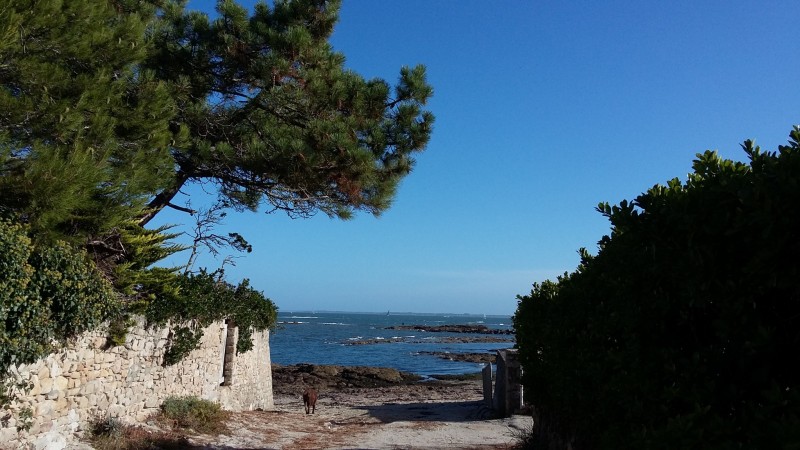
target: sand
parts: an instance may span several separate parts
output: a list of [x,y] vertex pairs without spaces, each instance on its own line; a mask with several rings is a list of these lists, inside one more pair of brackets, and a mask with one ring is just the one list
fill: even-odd
[[249,449],[495,449],[513,448],[520,435],[533,426],[530,415],[516,415],[509,418],[494,418],[493,412],[483,404],[480,381],[437,382],[375,388],[354,388],[319,392],[320,396],[315,414],[306,415],[299,392],[295,395],[277,394],[275,398],[275,410],[234,413],[228,423],[230,433],[218,436],[190,436],[189,440],[197,449],[218,450]]

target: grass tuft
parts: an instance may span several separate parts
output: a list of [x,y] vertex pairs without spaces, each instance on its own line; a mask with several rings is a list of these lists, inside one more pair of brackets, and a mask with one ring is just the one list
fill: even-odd
[[184,397],[170,397],[165,400],[161,406],[162,418],[172,422],[174,426],[181,428],[193,430],[200,433],[213,434],[219,434],[226,431],[225,421],[228,417],[228,413],[222,410],[219,404],[192,396]]

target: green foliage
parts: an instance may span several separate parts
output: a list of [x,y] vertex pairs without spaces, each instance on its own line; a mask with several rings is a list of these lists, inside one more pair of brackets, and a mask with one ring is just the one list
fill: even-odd
[[17,431],[29,431],[33,424],[33,412],[32,408],[28,407],[23,407],[20,411],[18,416],[16,428],[17,428]]
[[223,281],[221,272],[209,273],[204,270],[197,274],[189,274],[178,277],[179,294],[173,296],[156,299],[149,304],[145,313],[149,323],[161,325],[170,322],[177,325],[173,332],[172,343],[165,358],[165,365],[174,364],[196,347],[202,337],[202,329],[219,320],[231,319],[239,329],[237,344],[237,354],[252,350],[252,330],[262,331],[274,326],[277,319],[277,309],[273,302],[266,298],[261,292],[254,290],[246,279],[236,286]]
[[135,321],[126,314],[119,315],[111,320],[108,327],[108,346],[120,346],[125,344],[128,332],[131,326],[135,325]]
[[91,421],[90,428],[91,433],[96,436],[101,436],[118,437],[121,435],[124,428],[124,424],[120,422],[117,418],[109,416],[102,416]]
[[164,365],[167,366],[173,365],[179,362],[189,354],[193,350],[197,348],[203,335],[203,328],[198,328],[196,324],[191,324],[187,326],[177,326],[171,333],[169,346],[164,356]]
[[26,227],[0,219],[0,370],[5,371],[11,364],[30,363],[51,351],[54,343],[62,342],[68,338],[95,327],[116,313],[118,304],[110,285],[96,270],[83,253],[62,242],[47,246],[34,246],[26,234]]
[[525,373],[526,394],[538,409],[540,432],[574,440],[574,448],[793,448],[800,446],[800,383],[794,362],[800,343],[800,294],[797,232],[800,228],[800,129],[794,128],[788,145],[764,154],[748,140],[742,145],[750,160],[749,164],[724,160],[712,152],[699,153],[686,183],[671,179],[666,186],[657,185],[630,202],[597,207],[611,221],[612,233],[601,240],[595,257],[582,250],[582,261],[576,272],[534,286],[530,295],[520,297],[514,324]]
[[[361,210],[376,214],[388,208],[400,180],[412,170],[415,154],[426,148],[434,118],[424,107],[432,93],[423,66],[401,69],[396,87],[380,79],[367,80],[344,66],[344,56],[334,51],[328,41],[338,18],[339,0],[291,0],[257,4],[253,14],[231,0],[217,2],[219,18],[211,21],[206,14],[185,10],[183,1],[89,0],[53,1],[8,0],[0,8],[0,184],[0,245],[0,367],[32,361],[50,351],[53,344],[112,318],[111,343],[124,342],[124,314],[145,313],[155,323],[176,322],[176,358],[200,338],[198,330],[214,319],[232,318],[239,328],[239,352],[252,348],[251,332],[274,325],[275,306],[244,282],[234,287],[202,272],[197,278],[177,276],[175,269],[152,266],[180,248],[167,243],[173,236],[166,227],[147,231],[143,226],[165,206],[193,212],[170,202],[185,183],[203,183],[218,190],[221,208],[254,209],[263,203],[294,216],[309,216],[318,211],[344,219]],[[250,246],[240,234],[232,233],[216,242],[213,234],[206,239],[249,252]]]
[[224,422],[228,415],[222,410],[218,404],[191,396],[185,397],[169,397],[162,404],[161,409],[163,417],[172,421],[179,427],[191,429],[203,433],[219,433],[226,430]]
[[344,68],[344,55],[333,51],[328,41],[338,18],[340,1],[294,0],[257,4],[251,17],[245,8],[231,1],[217,2],[218,19],[210,20],[206,14],[183,10],[180,4],[166,4],[154,29],[154,50],[143,65],[159,79],[169,82],[178,108],[177,119],[189,132],[188,143],[173,150],[177,167],[172,185],[150,203],[155,212],[166,205],[180,187],[189,180],[207,180],[217,183],[222,201],[238,208],[255,209],[263,202],[292,215],[305,216],[321,211],[332,216],[348,218],[358,209],[378,214],[389,206],[399,181],[412,170],[414,154],[424,149],[432,132],[433,115],[423,108],[432,93],[422,66],[401,69],[400,78],[394,90],[382,79],[365,80],[361,75]]
[[145,32],[156,11],[143,2],[134,9],[121,8],[120,2],[81,0],[65,2],[32,2],[28,0],[11,0],[4,3],[0,21],[0,110],[6,111],[0,119],[0,206],[15,211],[31,226],[38,240],[65,240],[82,243],[87,236],[102,235],[123,220],[137,217],[150,197],[167,184],[174,164],[169,149],[170,142],[178,142],[180,133],[170,129],[170,121],[176,111],[166,84],[137,66],[152,51]]

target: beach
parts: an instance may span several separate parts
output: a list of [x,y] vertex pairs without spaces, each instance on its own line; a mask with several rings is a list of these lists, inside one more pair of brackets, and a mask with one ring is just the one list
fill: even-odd
[[228,421],[229,432],[218,436],[195,435],[187,437],[193,448],[211,450],[254,449],[512,449],[521,434],[530,429],[532,422],[530,415],[515,415],[509,418],[495,418],[492,411],[484,405],[480,380],[424,381],[408,382],[372,387],[361,387],[357,381],[353,387],[344,387],[335,381],[319,390],[316,414],[305,414],[301,396],[303,388],[302,377],[288,383],[279,374],[275,379],[275,409],[271,411],[253,411],[232,414]]

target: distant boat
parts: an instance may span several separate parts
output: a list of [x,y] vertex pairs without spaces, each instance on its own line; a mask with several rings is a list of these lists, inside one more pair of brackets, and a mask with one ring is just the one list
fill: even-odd
[[390,314],[390,312],[388,309],[386,315],[387,316],[391,315]]

